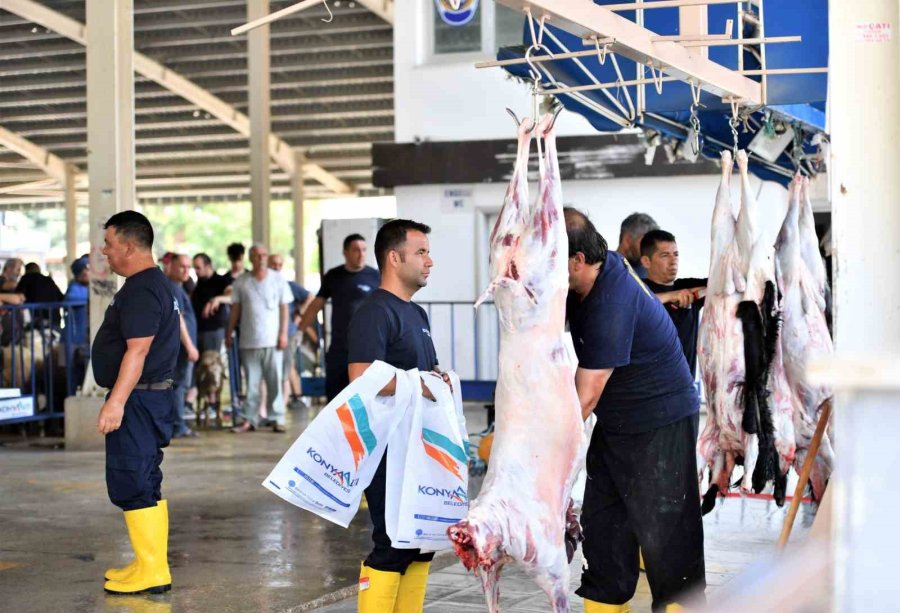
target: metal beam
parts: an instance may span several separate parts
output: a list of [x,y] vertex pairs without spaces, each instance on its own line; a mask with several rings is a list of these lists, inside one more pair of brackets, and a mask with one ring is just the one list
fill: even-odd
[[675,42],[653,42],[654,33],[635,23],[614,13],[603,6],[581,0],[496,0],[501,4],[520,11],[529,10],[536,20],[546,15],[552,24],[580,38],[609,37],[616,39],[610,50],[642,64],[648,64],[680,80],[697,82],[702,89],[722,98],[736,98],[748,104],[762,104],[761,84],[702,57],[693,54],[686,48]]
[[[172,70],[138,52],[133,53],[134,70],[172,92],[188,100],[225,123],[244,136],[250,137],[250,121],[248,117],[229,104]],[[81,45],[86,45],[87,29],[84,24],[31,0],[0,0],[0,8],[51,30]],[[289,175],[294,173],[294,160],[290,145],[275,135],[269,135],[269,154]],[[330,189],[339,193],[352,193],[354,189],[316,164],[309,164],[305,172]]]
[[[269,25],[264,25],[249,32],[247,44],[248,56],[247,82],[250,122],[250,147],[251,230],[252,242],[269,246],[270,230],[270,200],[271,180],[269,172],[268,146],[271,130],[270,89],[271,81],[269,47]],[[269,0],[247,0],[246,13],[249,22],[269,15]]]
[[48,175],[63,184],[66,179],[66,164],[62,159],[40,146],[35,144],[7,129],[0,126],[0,144],[20,155],[36,166],[45,171]]
[[301,152],[295,152],[295,168],[297,169],[291,179],[291,187],[293,210],[293,221],[294,239],[293,252],[295,272],[295,282],[302,286],[305,286],[304,230],[304,186],[303,169],[306,163]]

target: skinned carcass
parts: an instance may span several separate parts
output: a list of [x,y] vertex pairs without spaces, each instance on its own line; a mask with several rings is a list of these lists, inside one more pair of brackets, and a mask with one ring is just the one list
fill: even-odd
[[[705,496],[702,509],[705,514],[713,509],[717,493],[724,496],[730,485],[731,475],[736,464],[743,458],[746,435],[741,428],[743,414],[740,395],[744,379],[743,337],[740,320],[736,316],[737,306],[745,289],[745,274],[736,239],[736,226],[731,204],[730,185],[733,163],[730,151],[724,150],[722,154],[722,173],[712,220],[710,268],[704,309],[699,331],[698,356],[706,394],[708,415],[704,429],[698,440],[698,461],[701,472],[708,467],[710,472],[710,486]],[[752,243],[749,235],[745,241]]]
[[[826,403],[831,401],[832,391],[829,386],[813,384],[806,373],[810,358],[832,354],[833,346],[822,307],[825,298],[824,270],[811,270],[809,263],[821,265],[816,238],[804,235],[815,228],[801,223],[809,182],[808,178],[797,176],[791,184],[788,212],[780,232],[777,245],[778,282],[783,298],[783,320],[779,349],[783,359],[784,371],[794,402],[793,423],[796,447],[795,468],[799,473],[815,430],[819,416]],[[833,452],[827,432],[823,437],[810,477],[814,497],[820,501],[833,466]],[[816,253],[806,253],[813,247]]]
[[496,413],[495,432],[490,462],[480,495],[472,503],[466,519],[448,530],[456,552],[466,567],[480,575],[490,611],[499,611],[499,576],[505,563],[517,561],[548,595],[552,612],[568,611],[568,563],[566,534],[579,530],[570,509],[570,491],[584,457],[585,441],[579,401],[574,387],[574,366],[564,341],[565,304],[568,288],[567,265],[568,251],[552,117],[548,116],[535,129],[544,139],[547,152],[541,166],[540,195],[534,206],[528,203],[527,168],[532,123],[524,120],[518,131],[518,156],[502,210],[491,237],[491,284],[483,297],[492,292],[501,322],[499,368],[495,399]]

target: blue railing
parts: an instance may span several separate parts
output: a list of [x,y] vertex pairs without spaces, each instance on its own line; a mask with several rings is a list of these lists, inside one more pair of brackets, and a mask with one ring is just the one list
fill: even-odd
[[[417,303],[427,311],[430,324],[432,338],[441,365],[456,371],[462,382],[464,400],[488,401],[492,399],[496,381],[499,346],[499,323],[494,302],[483,303],[476,312],[470,301],[433,301]],[[302,377],[304,395],[324,395],[324,377]],[[324,372],[324,351],[320,351],[319,364]]]
[[18,305],[3,305],[0,309],[0,367],[0,387],[17,391],[18,395],[0,398],[0,425],[62,418],[65,397],[74,394],[78,386],[82,384],[88,358],[89,346],[86,340],[82,343],[75,343],[80,334],[75,330],[77,309],[87,309],[87,302],[49,302]]

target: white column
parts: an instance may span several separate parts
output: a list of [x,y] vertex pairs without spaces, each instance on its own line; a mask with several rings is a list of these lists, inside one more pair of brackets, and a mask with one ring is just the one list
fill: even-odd
[[77,169],[71,165],[66,165],[66,169],[64,189],[65,214],[66,228],[66,260],[68,267],[80,256],[77,252],[77,202],[76,189]]
[[[104,236],[103,224],[116,212],[133,208],[136,200],[135,183],[133,28],[133,0],[86,0],[87,28],[86,44],[89,205],[91,255],[90,329],[93,338],[102,323],[105,311],[118,287],[118,277],[109,270],[105,257],[101,254]],[[92,387],[92,378],[89,373],[84,390]]]
[[293,210],[293,220],[294,238],[293,253],[295,265],[295,282],[305,287],[304,278],[305,265],[304,256],[304,179],[303,169],[306,160],[302,152],[294,151],[294,164],[295,170],[291,179]]
[[[269,25],[265,25],[248,32],[248,88],[250,127],[250,172],[252,219],[252,239],[254,243],[260,243],[269,246],[270,229],[269,216],[270,193],[269,154],[270,124],[270,78]],[[269,11],[269,0],[247,0],[247,17],[248,21],[267,15]]]
[[[900,51],[900,4],[895,0],[857,0],[853,2],[829,2],[829,112],[831,143],[829,173],[833,216],[835,331],[836,351],[843,357],[862,355],[885,367],[898,364],[900,349],[900,281],[893,269],[900,253],[900,174],[896,165],[900,155],[900,75],[896,69]],[[835,428],[837,473],[832,483],[834,500],[835,611],[889,610],[900,600],[900,584],[887,561],[895,557],[899,538],[894,530],[896,509],[900,504],[900,491],[889,474],[900,464],[900,446],[886,434],[900,432],[900,394],[896,388],[876,391],[862,383],[852,392],[839,393],[835,407]]]

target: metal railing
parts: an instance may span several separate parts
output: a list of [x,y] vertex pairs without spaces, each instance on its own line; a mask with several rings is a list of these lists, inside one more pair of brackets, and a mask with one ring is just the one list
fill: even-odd
[[21,305],[2,305],[0,311],[0,388],[16,390],[18,394],[0,398],[0,425],[62,418],[65,396],[73,395],[83,380],[89,356],[89,343],[86,337],[82,343],[76,328],[76,310],[83,309],[86,318],[87,302],[62,302],[28,303]]

